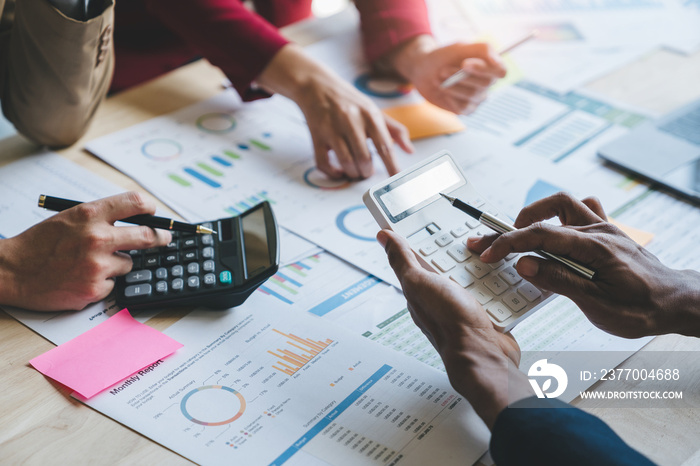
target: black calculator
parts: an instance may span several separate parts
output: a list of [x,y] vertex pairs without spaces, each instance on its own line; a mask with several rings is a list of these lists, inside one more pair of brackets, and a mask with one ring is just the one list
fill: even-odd
[[134,310],[171,307],[194,306],[216,309],[226,309],[242,304],[253,291],[276,272],[279,266],[279,233],[277,223],[269,202],[265,201],[237,216],[206,222],[201,225],[214,230],[215,234],[202,234],[174,232],[172,242],[163,247],[128,251],[133,261],[132,271],[116,279],[116,301],[118,305]]

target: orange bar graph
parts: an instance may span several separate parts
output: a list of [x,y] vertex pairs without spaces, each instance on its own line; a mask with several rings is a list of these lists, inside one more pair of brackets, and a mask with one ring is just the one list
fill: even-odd
[[309,362],[329,345],[334,342],[328,338],[325,342],[302,338],[292,334],[287,334],[273,328],[276,333],[291,339],[285,342],[291,347],[287,349],[278,348],[274,351],[268,351],[268,353],[278,358],[277,365],[271,366],[275,369],[288,375],[292,375]]

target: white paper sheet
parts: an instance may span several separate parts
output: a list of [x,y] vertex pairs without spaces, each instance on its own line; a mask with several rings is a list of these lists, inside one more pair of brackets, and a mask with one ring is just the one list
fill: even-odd
[[[442,464],[472,464],[487,449],[489,431],[464,400],[452,390],[445,375],[391,351],[380,348],[329,323],[312,317],[286,311],[279,301],[257,293],[242,306],[226,313],[193,312],[164,332],[185,346],[149,373],[138,374],[90,400],[90,406],[200,464],[334,464],[339,465],[382,464],[402,456],[401,464],[419,465],[438,460]],[[278,357],[284,353],[290,358],[286,361]]]

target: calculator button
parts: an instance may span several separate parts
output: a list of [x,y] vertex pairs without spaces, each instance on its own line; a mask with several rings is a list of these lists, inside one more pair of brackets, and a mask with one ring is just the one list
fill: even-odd
[[516,253],[510,253],[504,258],[508,261],[509,261],[517,257],[518,254]]
[[464,267],[470,272],[477,278],[481,278],[488,274],[489,270],[484,263],[478,260],[473,260]]
[[477,300],[482,305],[487,303],[493,299],[493,297],[489,291],[481,285],[479,284],[469,290]]
[[199,263],[195,262],[193,262],[187,265],[187,272],[190,274],[198,274],[200,269]]
[[470,285],[474,283],[474,279],[464,268],[460,268],[451,274],[449,278],[464,288],[466,288]]
[[503,296],[503,302],[514,312],[518,312],[525,308],[526,304],[525,299],[521,296],[514,292],[510,292]]
[[173,240],[164,247],[168,250],[177,250],[179,247],[179,241],[175,240]]
[[205,275],[204,274],[203,281],[206,286],[212,286],[216,284],[216,277],[213,273],[209,273]]
[[511,313],[509,309],[501,303],[497,301],[493,302],[493,303],[486,307],[487,312],[498,322],[502,322],[511,317]]
[[126,283],[134,283],[147,282],[152,280],[152,272],[149,270],[140,270],[134,271],[128,273],[125,278]]
[[193,248],[197,246],[196,238],[188,238],[183,241],[183,248]]
[[184,286],[184,282],[182,278],[177,278],[173,280],[171,284],[172,290],[178,292],[178,291],[182,291]]
[[489,263],[489,265],[492,269],[496,269],[500,267],[505,264],[505,261],[503,259],[493,263]]
[[435,242],[438,246],[443,247],[453,242],[453,240],[452,236],[446,233],[446,234],[441,235],[435,239]]
[[203,271],[208,272],[214,272],[215,270],[215,264],[213,260],[207,260],[203,262],[203,266],[202,267]]
[[168,289],[168,286],[166,281],[160,281],[155,284],[155,289],[157,294],[163,294],[167,293]]
[[509,266],[500,272],[499,276],[506,281],[509,285],[514,285],[520,282],[522,279],[517,272],[513,267]]
[[485,286],[492,292],[496,295],[499,295],[503,293],[507,290],[508,286],[504,281],[497,276],[493,275],[483,281],[484,286]]
[[201,237],[201,241],[202,245],[207,246],[211,246],[214,244],[214,240],[212,235],[208,234],[209,235],[204,235]]
[[157,256],[149,256],[145,258],[145,266],[148,267],[157,267],[159,264],[159,257]]
[[167,279],[168,276],[167,269],[162,267],[157,269],[156,268],[155,275],[156,279],[161,280]]
[[420,251],[421,255],[428,256],[436,252],[438,249],[436,245],[429,243],[421,247],[419,251]]
[[198,251],[196,250],[192,250],[190,251],[186,251],[183,255],[183,260],[187,262],[195,260],[199,259],[198,258]]
[[446,272],[454,268],[457,264],[451,258],[445,256],[441,257],[437,257],[432,259],[432,263],[440,270],[443,272]]
[[124,291],[124,295],[128,298],[142,296],[150,296],[152,292],[152,288],[150,284],[139,284],[137,285],[131,285],[126,287]]
[[531,302],[535,300],[541,296],[541,292],[536,287],[529,283],[525,283],[525,284],[518,288],[517,292]]
[[457,238],[461,237],[468,233],[469,229],[464,226],[461,225],[456,228],[450,231],[453,237]]
[[176,265],[171,268],[171,273],[173,277],[182,277],[184,273],[184,269],[182,265]]
[[472,218],[468,218],[465,223],[465,225],[469,227],[470,229],[474,229],[478,227],[480,224],[480,222],[476,219]]
[[195,289],[199,288],[200,286],[200,280],[198,276],[189,276],[187,280],[187,284],[188,288]]
[[158,247],[151,247],[153,248],[148,248],[143,251],[147,254],[156,254],[159,252],[160,248]]
[[164,265],[168,265],[177,264],[179,261],[179,257],[178,253],[174,252],[175,253],[170,253],[165,256],[163,260]]
[[471,255],[471,254],[464,245],[457,244],[450,247],[447,252],[452,258],[458,262],[463,262],[467,260]]
[[481,226],[476,229],[474,233],[478,236],[484,236],[492,234],[494,234],[494,231],[489,228],[485,226]]
[[128,254],[133,257],[134,256],[139,256],[141,252],[142,251],[138,250],[134,249],[135,250],[130,250],[129,249]]
[[232,276],[231,272],[227,271],[222,271],[219,276],[219,279],[222,284],[228,284],[232,283]]
[[214,256],[214,248],[212,247],[204,247],[202,251],[202,258],[207,259],[212,259]]
[[473,197],[469,199],[468,204],[478,208],[479,207],[483,206],[485,203],[484,199],[479,195],[478,194]]

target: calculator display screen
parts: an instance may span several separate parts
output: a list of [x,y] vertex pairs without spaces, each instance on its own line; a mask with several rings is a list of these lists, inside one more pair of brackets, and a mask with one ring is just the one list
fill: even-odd
[[242,217],[245,257],[247,276],[251,277],[267,268],[271,265],[266,226],[265,218],[263,209],[257,209]]
[[393,183],[390,189],[380,195],[381,202],[390,215],[395,218],[400,218],[401,214],[411,209],[441,192],[449,192],[450,188],[462,182],[462,179],[449,161],[445,161],[415,176],[408,176]]

